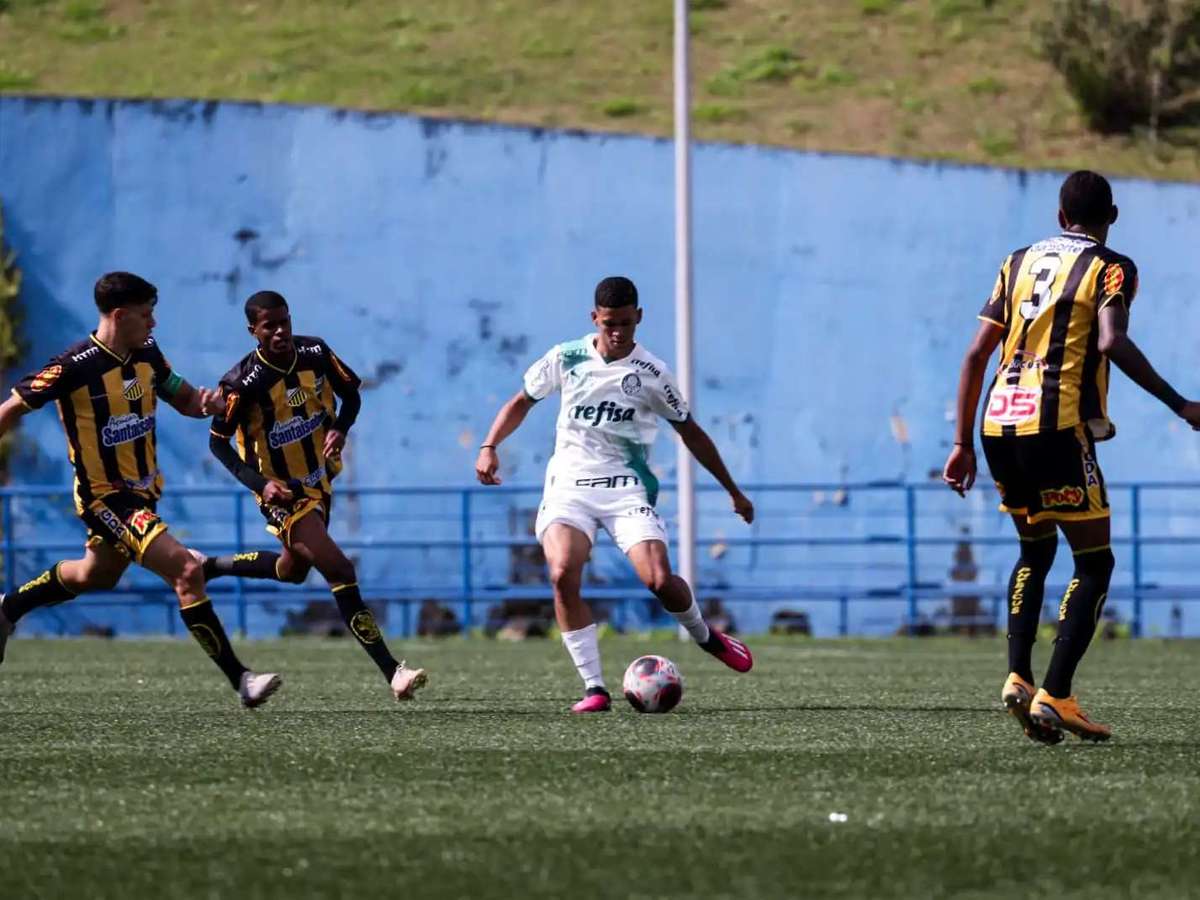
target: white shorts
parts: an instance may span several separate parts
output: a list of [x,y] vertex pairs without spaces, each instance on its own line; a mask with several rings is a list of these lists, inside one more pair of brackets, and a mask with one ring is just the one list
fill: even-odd
[[544,494],[535,525],[536,539],[541,543],[548,528],[554,523],[562,523],[583,532],[594,545],[597,528],[602,527],[610,534],[622,553],[627,553],[634,545],[647,541],[669,542],[664,520],[648,502],[644,489],[597,488],[551,489]]

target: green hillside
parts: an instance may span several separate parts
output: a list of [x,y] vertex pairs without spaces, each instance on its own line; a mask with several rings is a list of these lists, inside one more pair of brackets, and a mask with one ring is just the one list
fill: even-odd
[[[194,0],[0,0],[0,93],[233,98],[398,110],[541,125],[668,134],[671,127],[672,3],[668,0],[425,0],[264,0],[222,3]],[[1047,5],[1036,0],[693,0],[695,130],[701,139],[762,143],[818,150],[954,159],[1007,165],[1064,168],[1085,164],[1115,173],[1200,180],[1200,151],[1179,141],[1099,136],[1088,132],[1059,75],[1040,54],[1036,29]]]

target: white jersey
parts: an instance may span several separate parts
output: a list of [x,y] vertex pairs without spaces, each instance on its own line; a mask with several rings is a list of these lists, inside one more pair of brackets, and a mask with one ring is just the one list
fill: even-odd
[[639,344],[624,358],[607,363],[596,349],[594,333],[556,346],[529,368],[524,377],[524,393],[537,402],[560,390],[562,395],[554,454],[547,468],[547,488],[570,488],[643,486],[650,505],[656,502],[659,484],[649,467],[649,451],[657,435],[659,416],[675,423],[686,421],[690,412],[674,378],[663,362]]

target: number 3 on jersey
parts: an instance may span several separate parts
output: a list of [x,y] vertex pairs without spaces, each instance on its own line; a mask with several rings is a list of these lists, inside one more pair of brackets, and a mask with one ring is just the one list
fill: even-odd
[[1056,254],[1048,254],[1036,260],[1029,269],[1029,274],[1035,279],[1031,291],[1031,298],[1020,305],[1019,310],[1022,317],[1027,320],[1032,320],[1036,318],[1041,310],[1043,303],[1050,299],[1054,283],[1062,266],[1062,259]]

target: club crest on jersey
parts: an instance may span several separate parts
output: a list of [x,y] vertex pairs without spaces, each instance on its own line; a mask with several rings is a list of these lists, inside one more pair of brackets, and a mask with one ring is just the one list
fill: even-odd
[[299,387],[288,390],[286,401],[288,406],[292,408],[298,408],[303,407],[310,398],[310,396],[306,389],[302,387]]
[[642,389],[642,385],[641,378],[635,373],[630,373],[623,378],[621,384],[622,391],[627,395],[632,396],[638,395]]
[[578,405],[572,408],[571,416],[576,419],[581,419],[594,427],[598,426],[601,422],[632,422],[635,413],[634,409],[621,407],[605,399],[597,405]]
[[152,432],[155,427],[155,416],[143,417],[133,413],[110,418],[101,431],[101,438],[104,445],[110,447],[137,440]]
[[30,385],[30,390],[39,392],[46,390],[50,387],[58,380],[62,373],[63,369],[61,365],[52,365],[45,368],[33,378]]
[[144,389],[139,379],[133,378],[124,381],[122,394],[126,400],[132,401],[136,401],[140,399],[144,396]]

